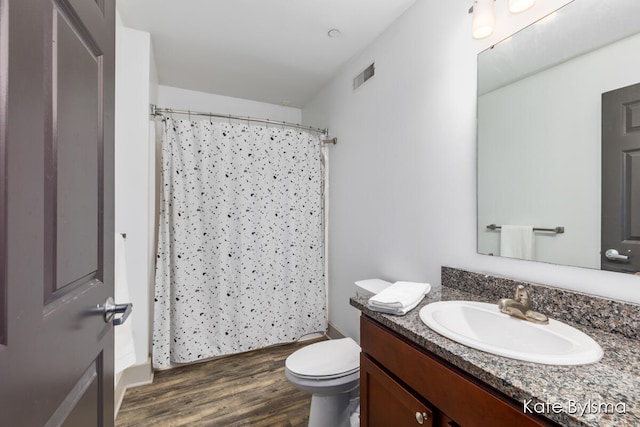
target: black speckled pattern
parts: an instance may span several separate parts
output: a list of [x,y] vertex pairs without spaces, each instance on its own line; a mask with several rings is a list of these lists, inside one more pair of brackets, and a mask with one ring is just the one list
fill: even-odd
[[[492,302],[513,293],[515,281],[443,267],[442,278],[443,285],[455,282],[454,287],[435,285],[419,306],[404,316],[388,315],[368,310],[366,297],[351,297],[351,304],[367,315],[425,349],[435,354],[519,402],[531,399],[530,407],[536,403],[559,403],[565,410],[559,413],[544,413],[548,418],[564,426],[640,426],[640,342],[616,331],[629,329],[634,320],[638,322],[637,306],[598,298],[597,303],[588,301],[588,296],[565,291],[553,294],[554,289],[528,283],[524,285],[534,289],[534,302],[538,299],[538,309],[583,331],[596,340],[604,349],[604,356],[598,363],[579,366],[561,366],[545,365],[515,360],[479,351],[448,339],[431,330],[419,318],[419,310],[429,303],[443,300],[466,300]],[[625,413],[581,413],[570,410],[570,401],[577,402],[583,405],[589,403],[625,403]],[[596,319],[599,310],[611,307],[636,318],[617,321],[610,327],[610,321]],[[546,310],[546,299],[557,301],[558,297],[572,300],[569,309],[559,310],[551,303],[552,311]],[[570,319],[578,312],[587,317],[592,325],[604,325],[599,329]],[[604,313],[606,318],[614,318],[614,313]],[[578,305],[581,300],[584,304],[582,310]],[[568,317],[557,316],[556,312]]]
[[249,126],[242,123],[179,120],[167,118],[164,125],[162,151],[162,177],[153,330],[153,367],[165,368],[174,363],[187,363],[293,341],[304,335],[326,329],[326,301],[324,281],[323,202],[322,190],[321,145],[318,137],[306,132],[276,127]]

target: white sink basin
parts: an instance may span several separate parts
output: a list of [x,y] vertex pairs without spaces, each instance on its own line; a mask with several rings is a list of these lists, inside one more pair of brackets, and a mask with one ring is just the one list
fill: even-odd
[[467,301],[442,301],[429,304],[421,309],[419,314],[422,321],[429,327],[443,336],[473,348],[498,355],[520,360],[544,364],[561,365],[577,365],[593,363],[601,359],[603,352],[599,344],[586,334],[564,323],[549,318],[549,325],[541,325],[516,318],[500,312],[496,304]]

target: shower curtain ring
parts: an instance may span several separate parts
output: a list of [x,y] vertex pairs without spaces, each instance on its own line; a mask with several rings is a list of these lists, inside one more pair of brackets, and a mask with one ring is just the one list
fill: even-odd
[[211,112],[209,113],[210,119],[210,124],[212,124],[212,113]]
[[228,117],[228,123],[231,124],[231,120],[230,122],[231,118],[231,114],[229,114]]
[[191,120],[191,113],[189,109],[188,111],[188,118],[190,122]]
[[247,116],[247,126],[250,127],[250,116]]

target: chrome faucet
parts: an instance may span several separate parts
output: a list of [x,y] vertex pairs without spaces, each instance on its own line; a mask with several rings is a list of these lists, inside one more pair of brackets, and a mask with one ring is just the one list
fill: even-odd
[[548,324],[549,322],[548,317],[541,313],[531,310],[531,301],[530,296],[526,289],[522,285],[518,285],[514,299],[504,298],[498,302],[498,307],[501,312],[518,318],[540,324]]

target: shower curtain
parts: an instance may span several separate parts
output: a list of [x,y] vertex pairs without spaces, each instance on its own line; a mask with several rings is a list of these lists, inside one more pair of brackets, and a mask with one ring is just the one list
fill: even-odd
[[155,368],[167,368],[173,363],[184,363],[293,341],[306,334],[325,330],[327,326],[325,286],[324,255],[322,154],[320,138],[305,131],[270,126],[264,127],[238,123],[182,120],[164,120],[162,144],[162,180],[154,313],[153,364]]

